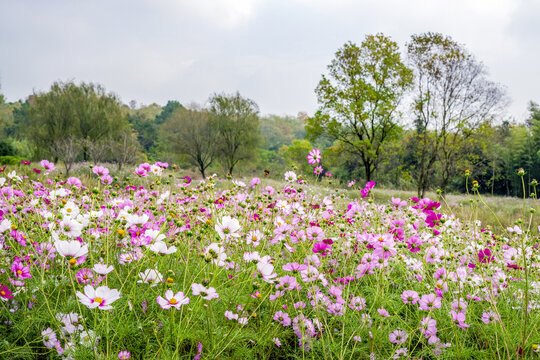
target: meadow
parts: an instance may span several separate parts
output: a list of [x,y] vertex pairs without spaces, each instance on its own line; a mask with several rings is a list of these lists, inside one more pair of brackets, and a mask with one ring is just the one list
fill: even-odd
[[[437,359],[526,359],[540,357],[538,225],[535,199],[485,198],[471,185],[469,194],[419,199],[411,193],[380,189],[372,182],[341,187],[311,175],[285,171],[282,181],[219,179],[215,176],[196,182],[165,163],[146,164],[116,175],[104,165],[81,168],[76,176],[66,178],[47,160],[2,169],[0,183],[0,358],[5,359]],[[321,154],[312,150],[306,160],[317,169]]]

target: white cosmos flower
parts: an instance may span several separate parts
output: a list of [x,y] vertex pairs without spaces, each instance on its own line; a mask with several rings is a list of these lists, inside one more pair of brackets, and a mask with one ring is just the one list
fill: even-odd
[[65,218],[60,221],[59,226],[59,232],[71,238],[75,238],[81,235],[82,233],[83,225],[74,219],[69,218]]
[[219,246],[220,245],[216,243],[212,243],[205,249],[204,253],[207,257],[211,259],[211,262],[219,267],[226,265],[225,261],[227,258],[227,256],[225,252],[223,247]]
[[15,171],[13,171],[9,173],[8,172],[7,176],[9,179],[14,180],[19,182],[23,180],[17,175]]
[[86,255],[88,252],[88,245],[82,245],[79,241],[75,240],[69,241],[57,240],[53,243],[59,255],[63,257],[70,257],[69,263],[73,265],[76,263],[76,258]]
[[160,230],[147,229],[144,234],[144,236],[150,237],[152,240],[153,241],[160,242],[167,237],[163,234],[160,234]]
[[0,187],[4,186],[5,182],[6,184],[6,179],[3,177],[1,177],[0,180]]
[[293,182],[297,180],[297,175],[292,171],[287,171],[284,175],[286,181],[291,182]]
[[238,220],[234,219],[229,216],[224,216],[221,221],[222,222],[217,221],[215,228],[219,235],[223,239],[228,239],[232,237],[238,237],[240,236],[238,232],[241,228]]
[[72,201],[70,199],[64,206],[60,211],[64,217],[76,218],[79,214],[80,211],[78,206]]
[[7,230],[11,229],[12,224],[11,220],[7,219],[5,219],[0,222],[0,234],[6,231]]
[[106,286],[101,286],[95,289],[90,285],[86,285],[84,289],[84,294],[78,291],[76,295],[81,303],[91,309],[96,308],[103,310],[109,310],[113,308],[110,304],[119,299],[120,297],[120,292],[115,289],[111,289]]
[[96,263],[93,268],[92,270],[101,275],[106,275],[112,271],[114,270],[114,267],[112,265],[108,266],[105,264],[100,263]]
[[157,241],[152,244],[149,247],[150,250],[156,253],[167,254],[171,254],[176,252],[177,248],[174,246],[172,246],[168,248],[166,244],[161,241]]
[[139,273],[139,278],[142,280],[138,280],[137,283],[146,283],[151,284],[151,287],[157,286],[159,284],[163,281],[163,277],[161,273],[158,270],[154,269],[148,269],[143,272]]

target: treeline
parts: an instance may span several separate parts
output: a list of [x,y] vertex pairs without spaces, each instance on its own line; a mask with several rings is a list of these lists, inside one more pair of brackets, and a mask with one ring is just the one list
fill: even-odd
[[242,173],[258,173],[277,174],[293,160],[288,156],[287,149],[295,140],[304,138],[305,132],[302,117],[268,115],[260,116],[257,103],[238,94],[212,94],[205,107],[195,104],[184,105],[172,99],[163,107],[156,104],[138,106],[135,101],[123,105],[115,94],[108,92],[100,85],[55,82],[48,91],[34,94],[24,101],[9,103],[0,94],[0,164],[16,164],[22,160],[48,158],[65,165],[66,173],[70,172],[74,163],[86,161],[97,163],[116,163],[120,169],[126,164],[133,164],[146,161],[168,161],[186,169],[190,168],[205,177],[209,171],[232,175],[239,167]]
[[122,104],[116,95],[95,84],[54,83],[49,91],[31,95],[24,101],[6,103],[0,94],[0,163],[15,162],[20,158],[35,159],[47,157],[64,163],[68,173],[75,162],[82,161],[117,163],[118,167],[143,161],[169,161],[204,176],[214,172],[223,174],[280,176],[292,164],[305,174],[313,171],[306,162],[306,155],[314,147],[323,151],[323,171],[344,184],[353,179],[373,180],[390,187],[416,190],[420,196],[430,189],[445,192],[465,192],[466,170],[470,175],[469,179],[478,181],[481,192],[513,196],[523,196],[523,186],[516,172],[520,167],[525,170],[525,191],[528,196],[540,177],[540,108],[535,102],[530,102],[527,119],[510,120],[504,117],[504,110],[508,102],[504,88],[488,79],[487,70],[466,48],[449,37],[435,32],[411,36],[403,56],[397,43],[383,34],[367,35],[361,44],[347,43],[339,49],[315,90],[320,109],[312,116],[302,113],[295,116],[260,115],[256,102],[239,94],[212,94],[204,105],[186,104],[171,99],[165,106],[156,105]]

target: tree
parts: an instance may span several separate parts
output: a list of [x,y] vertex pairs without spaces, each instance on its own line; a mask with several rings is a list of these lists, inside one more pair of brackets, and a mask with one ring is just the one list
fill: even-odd
[[310,140],[325,135],[340,142],[340,148],[359,157],[364,168],[366,180],[370,181],[382,158],[385,143],[394,136],[397,129],[398,106],[404,93],[412,83],[412,72],[402,62],[397,44],[382,34],[366,36],[360,47],[349,41],[335,53],[335,58],[328,67],[329,72],[328,76],[323,75],[315,91],[320,107],[316,114],[307,121],[307,130]]
[[252,100],[243,97],[238,93],[230,95],[224,94],[214,94],[209,101],[211,113],[214,115],[213,122],[218,134],[217,143],[220,156],[229,174],[232,174],[235,167],[241,160],[245,160],[253,157],[256,153],[256,149],[259,131],[259,110],[257,104]]
[[179,108],[172,113],[161,127],[160,131],[162,137],[168,145],[169,149],[179,154],[186,156],[191,164],[197,167],[203,179],[206,177],[205,170],[212,164],[215,159],[216,151],[216,138],[217,134],[212,122],[212,115],[208,110],[199,108],[194,106],[189,109]]
[[415,90],[413,109],[417,129],[418,161],[414,172],[419,196],[423,196],[429,184],[436,161],[440,161],[441,173],[441,190],[446,191],[448,183],[455,170],[455,163],[460,160],[461,149],[483,122],[490,123],[505,105],[505,95],[500,86],[487,80],[485,66],[480,63],[462,46],[449,37],[436,33],[414,34],[407,47],[409,62],[415,73]]
[[52,151],[59,141],[73,136],[73,141],[82,145],[83,160],[88,160],[89,154],[88,141],[97,142],[110,138],[116,138],[122,131],[130,126],[118,98],[113,93],[107,93],[101,85],[83,83],[78,86],[72,82],[63,83],[57,82],[51,86],[50,92],[35,94],[31,99],[30,104],[28,137],[34,142],[36,146],[58,154],[58,151]]

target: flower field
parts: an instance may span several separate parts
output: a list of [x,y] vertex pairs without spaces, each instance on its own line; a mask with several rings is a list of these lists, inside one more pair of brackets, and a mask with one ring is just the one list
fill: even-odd
[[[347,192],[323,196],[298,174],[288,170],[280,187],[266,185],[258,177],[249,181],[209,179],[201,182],[182,177],[164,163],[142,164],[128,175],[115,175],[102,165],[86,169],[86,179],[62,178],[52,163],[44,160],[38,170],[27,164],[0,172],[0,359],[400,359],[522,359],[539,358],[540,291],[537,225],[527,220],[496,235],[477,221],[466,223],[440,212],[440,204],[430,199],[394,199],[383,205],[373,201],[373,181],[361,187],[361,198],[347,198]],[[307,159],[317,170],[321,153],[311,152]]]

